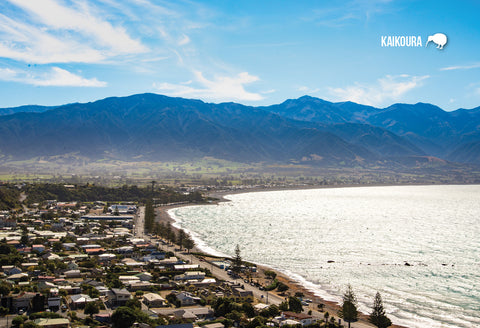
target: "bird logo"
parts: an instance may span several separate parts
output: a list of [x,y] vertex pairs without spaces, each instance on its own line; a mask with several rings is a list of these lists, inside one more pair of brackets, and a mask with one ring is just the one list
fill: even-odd
[[428,36],[428,40],[426,44],[426,48],[431,40],[434,44],[437,44],[437,49],[442,50],[447,43],[447,37],[445,34],[441,33],[436,33],[436,34]]

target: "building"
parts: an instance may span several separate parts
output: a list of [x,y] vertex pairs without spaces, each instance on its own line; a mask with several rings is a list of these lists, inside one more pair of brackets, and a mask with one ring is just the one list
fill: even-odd
[[75,294],[77,295],[72,295],[70,298],[70,306],[73,310],[74,309],[84,308],[87,303],[93,302],[97,300],[95,297],[95,299],[86,294]]
[[131,298],[131,296],[130,292],[126,289],[125,288],[121,289],[116,288],[112,288],[108,294],[107,293],[109,301],[112,305],[119,306],[125,305],[127,301]]
[[[303,326],[307,326],[311,325],[316,322],[315,321],[311,315],[308,315],[304,313],[297,313],[289,311],[286,311],[282,312],[282,319],[288,320],[292,320],[296,321],[302,325]],[[282,322],[281,321],[280,326],[282,326]]]
[[13,296],[12,303],[12,309],[16,314],[20,309],[27,310],[30,308],[31,301],[36,295],[36,293],[28,292],[23,292],[17,295],[11,295]]
[[42,318],[34,320],[34,323],[39,326],[45,328],[69,328],[70,326],[70,322],[68,319],[64,318],[54,318],[56,319],[50,318]]
[[174,277],[174,280],[178,281],[179,280],[203,280],[205,277],[205,273],[200,271],[188,271],[181,275],[178,275]]
[[198,304],[196,303],[200,301],[200,297],[196,297],[191,294],[187,292],[182,292],[176,295],[176,296],[179,301],[180,301],[182,306],[188,306]]
[[70,278],[81,278],[81,271],[77,269],[72,269],[74,270],[69,270],[64,272],[65,278],[69,279]]
[[154,293],[148,293],[143,296],[143,302],[147,307],[152,308],[157,308],[166,306],[166,300],[158,294]]
[[247,291],[238,287],[235,287],[232,289],[233,293],[234,298],[235,296],[235,301],[240,302],[253,302],[253,292],[251,291]]
[[137,207],[134,205],[124,205],[117,204],[110,206],[108,209],[108,211],[112,213],[125,214],[135,214],[137,211]]

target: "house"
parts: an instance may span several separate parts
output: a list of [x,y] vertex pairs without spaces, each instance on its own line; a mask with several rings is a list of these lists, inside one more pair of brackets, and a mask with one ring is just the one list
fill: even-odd
[[193,323],[186,323],[184,324],[180,324],[162,325],[157,326],[154,328],[193,328]]
[[208,307],[196,307],[194,308],[178,309],[173,312],[174,316],[177,318],[187,320],[195,320],[193,321],[201,320],[205,320],[209,318],[212,318],[214,313],[212,309]]
[[77,246],[76,243],[64,243],[62,244],[65,249],[65,250],[69,251],[73,249]]
[[70,270],[77,270],[79,267],[77,263],[73,261],[70,261],[67,265],[67,269]]
[[141,273],[136,275],[136,277],[137,277],[142,281],[149,281],[153,279],[153,277],[151,273],[147,272],[143,272]]
[[109,253],[106,253],[98,255],[98,258],[100,262],[108,262],[116,258],[115,254]]
[[116,252],[120,254],[128,254],[133,253],[134,248],[132,247],[134,246],[121,246],[123,247],[119,247],[115,249]]
[[140,267],[145,265],[145,263],[139,262],[133,259],[129,258],[126,258],[121,261],[124,265],[131,267]]
[[95,299],[86,294],[79,294],[75,295],[72,295],[70,298],[70,307],[73,309],[84,308],[87,303],[93,302],[97,300],[95,297]]
[[203,325],[203,328],[225,328],[224,324],[223,324],[219,322],[215,323]]
[[12,295],[13,299],[12,300],[12,309],[16,314],[21,309],[26,310],[30,308],[31,301],[36,295],[36,293],[28,292],[23,292],[17,295]]
[[97,255],[101,254],[106,250],[103,248],[88,248],[84,250],[86,251],[85,252],[89,255]]
[[34,320],[34,323],[39,326],[45,328],[69,328],[70,326],[70,322],[68,319],[64,318],[42,318]]
[[142,300],[145,305],[150,308],[150,307],[155,308],[162,307],[166,306],[165,299],[158,294],[156,293],[148,293],[143,296],[143,300]]
[[59,255],[49,252],[45,254],[41,257],[44,259],[49,260],[59,260],[61,259]]
[[111,314],[109,313],[99,313],[94,316],[95,320],[96,320],[102,323],[110,323],[111,321]]
[[99,295],[102,296],[107,296],[109,291],[109,289],[107,287],[103,286],[96,286],[95,288],[99,291]]
[[143,281],[129,281],[127,285],[127,289],[131,292],[139,290],[145,291],[150,290],[155,286],[159,286],[158,284],[154,284],[146,281],[142,282]]
[[181,319],[184,320],[190,320],[195,321],[198,319],[196,315],[188,309],[182,309],[174,311],[174,314],[175,318]]
[[178,275],[174,277],[174,280],[178,281],[181,280],[203,280],[205,277],[205,273],[200,271],[188,271],[181,275]]
[[49,290],[53,288],[57,288],[57,285],[52,282],[44,280],[39,280],[37,284],[37,287],[39,291],[43,291],[48,289]]
[[110,302],[114,305],[118,306],[125,305],[127,301],[131,298],[131,296],[130,292],[126,289],[125,288],[121,289],[116,288],[112,288],[108,294],[107,295]]
[[247,291],[238,287],[234,287],[233,289],[232,287],[233,295],[234,296],[236,302],[253,302],[253,292],[251,291]]
[[[303,326],[313,325],[311,324],[315,323],[315,321],[311,315],[308,315],[304,313],[297,313],[289,311],[286,311],[282,312],[282,318],[284,318],[287,320],[294,320],[301,324]],[[281,327],[284,321],[283,320],[280,324]]]
[[279,323],[279,327],[282,327],[286,325],[290,327],[297,326],[301,324],[300,322],[295,320],[289,319],[284,319],[286,320],[281,320]]
[[28,281],[28,274],[24,273],[20,273],[16,274],[13,274],[7,277],[7,280],[10,280],[15,282],[24,281]]
[[34,244],[36,245],[32,245],[32,251],[36,251],[40,253],[45,251],[45,246],[41,244]]
[[214,311],[209,307],[195,307],[193,308],[189,308],[189,312],[190,310],[197,318],[197,320],[205,320],[210,319],[214,317]]
[[61,303],[61,298],[58,294],[58,288],[56,294],[51,292],[50,293],[49,297],[47,298],[47,302],[48,308],[53,310],[54,311],[60,309]]
[[69,270],[64,272],[65,278],[69,279],[70,278],[81,278],[81,274],[80,270],[76,269],[77,270]]
[[187,292],[182,292],[176,295],[176,296],[179,301],[180,301],[182,306],[186,306],[193,305],[198,304],[196,303],[200,301],[200,297],[196,297],[191,294]]
[[15,274],[23,273],[21,272],[23,271],[19,268],[15,266],[8,266],[8,269],[7,266],[5,266],[1,268],[4,269],[4,273],[8,276]]
[[136,276],[126,276],[120,275],[118,278],[123,284],[135,282],[140,281],[140,278]]
[[197,264],[181,264],[177,265],[174,265],[174,270],[177,271],[182,271],[193,270],[197,269],[197,270],[201,267]]

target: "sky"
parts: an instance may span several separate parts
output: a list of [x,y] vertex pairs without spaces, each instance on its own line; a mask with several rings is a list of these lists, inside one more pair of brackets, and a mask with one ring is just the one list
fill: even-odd
[[[335,102],[347,100],[378,107],[385,107],[398,102],[409,103],[428,102],[447,110],[480,107],[480,1],[385,0],[313,1],[220,0],[216,1],[110,0],[5,0],[0,2],[0,108],[31,104],[56,105],[78,102],[88,102],[112,96],[123,96],[148,92],[218,103],[231,101],[249,105],[270,105],[307,95]],[[382,47],[382,39],[390,36],[421,37],[421,47]],[[442,50],[432,41],[427,45],[428,36],[443,32],[449,40]]]

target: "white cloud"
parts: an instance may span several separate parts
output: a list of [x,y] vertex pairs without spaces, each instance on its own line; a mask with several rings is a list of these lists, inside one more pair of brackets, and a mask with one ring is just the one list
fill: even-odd
[[247,72],[242,72],[233,77],[223,76],[217,76],[212,80],[206,79],[200,71],[194,71],[195,79],[194,84],[198,85],[198,87],[194,87],[190,86],[190,83],[176,84],[166,83],[154,84],[154,87],[163,93],[172,96],[199,98],[208,100],[221,101],[256,101],[264,99],[263,96],[258,93],[249,92],[245,90],[245,85],[255,82],[260,79],[256,76],[251,75]]
[[191,41],[189,37],[187,35],[183,34],[182,38],[179,40],[178,45],[180,46],[187,45]]
[[18,11],[12,18],[0,13],[0,57],[8,58],[25,62],[42,64],[51,63],[82,62],[86,63],[99,62],[114,56],[136,54],[149,51],[141,42],[130,37],[123,26],[114,26],[109,22],[101,18],[102,14],[96,11],[84,2],[74,2],[74,6],[67,7],[58,1],[50,0],[38,0],[34,1],[22,0],[8,0],[24,12]]
[[301,86],[297,88],[297,91],[303,92],[305,94],[313,94],[319,92],[320,90],[319,88],[315,88],[313,89],[306,86]]
[[262,94],[271,94],[276,92],[276,90],[274,89],[270,89],[268,90],[259,92]]
[[363,104],[375,106],[384,105],[386,101],[397,100],[406,93],[414,89],[423,85],[423,81],[430,77],[428,76],[412,76],[403,74],[395,76],[387,75],[383,78],[378,79],[376,84],[365,84],[355,83],[354,85],[343,88],[329,88],[329,92],[340,101],[351,101]]
[[440,69],[441,71],[456,70],[467,70],[471,69],[480,68],[480,63],[474,63],[476,64],[468,65],[464,65],[454,66],[444,67]]
[[106,82],[100,81],[95,78],[89,79],[85,78],[58,67],[52,67],[49,71],[38,74],[33,74],[30,72],[20,70],[16,71],[8,68],[4,69],[0,69],[0,80],[23,83],[38,86],[49,86],[72,87],[104,87],[108,84]]
[[108,22],[95,15],[92,8],[89,7],[86,2],[79,2],[79,6],[75,8],[70,8],[63,6],[55,0],[38,0],[34,1],[26,0],[8,0],[29,12],[35,19],[51,29],[73,31],[77,32],[94,40],[99,44],[107,45],[112,51],[120,53],[138,53],[146,51],[146,47],[138,41],[133,39],[128,35],[123,27],[114,27]]

